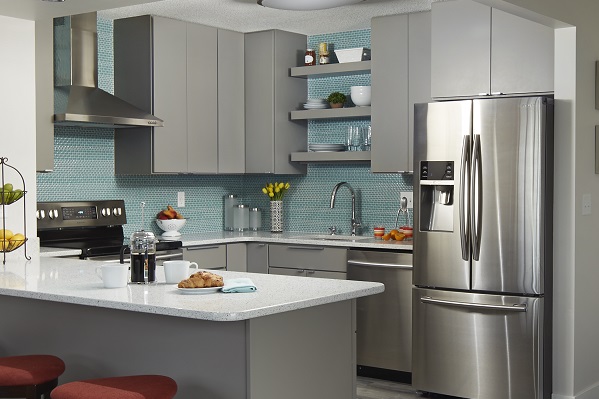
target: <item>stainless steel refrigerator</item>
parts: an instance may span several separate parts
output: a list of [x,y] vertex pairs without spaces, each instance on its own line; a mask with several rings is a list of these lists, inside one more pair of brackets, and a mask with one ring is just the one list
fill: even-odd
[[451,101],[415,105],[414,187],[413,354],[412,384],[418,390],[474,399],[548,399],[551,394],[551,338],[553,143],[553,100],[543,97]]

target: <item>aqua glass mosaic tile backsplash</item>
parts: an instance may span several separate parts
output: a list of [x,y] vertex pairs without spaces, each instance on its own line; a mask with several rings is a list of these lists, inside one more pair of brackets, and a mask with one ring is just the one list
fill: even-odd
[[[38,201],[86,200],[99,199],[125,199],[128,223],[125,227],[126,236],[142,227],[161,233],[153,221],[155,214],[167,205],[177,206],[177,192],[185,192],[186,206],[178,209],[188,220],[181,233],[189,233],[214,231],[223,229],[223,195],[236,193],[246,205],[262,208],[262,227],[269,230],[269,201],[260,189],[265,183],[279,181],[288,182],[292,185],[284,199],[284,231],[327,232],[328,227],[334,225],[343,233],[350,233],[351,197],[346,187],[339,190],[334,210],[330,208],[330,197],[334,185],[342,181],[348,182],[358,193],[357,207],[363,234],[370,234],[375,225],[393,226],[399,204],[399,192],[412,190],[412,176],[399,174],[372,174],[367,164],[309,164],[307,175],[182,175],[114,176],[114,131],[109,129],[69,127],[55,127],[55,172],[37,175]],[[112,21],[98,19],[99,87],[113,93]],[[348,124],[368,126],[370,119],[356,120],[343,119],[332,121],[310,121],[308,125],[308,142],[343,143]],[[354,76],[308,79],[308,92],[310,97],[325,97],[333,90],[348,93],[351,85],[370,85],[370,74]],[[319,42],[328,42],[336,48],[370,47],[370,29],[332,34],[309,36],[307,45],[317,48]],[[140,207],[142,201],[146,201],[146,214],[142,222]],[[400,224],[407,223],[402,217]]]

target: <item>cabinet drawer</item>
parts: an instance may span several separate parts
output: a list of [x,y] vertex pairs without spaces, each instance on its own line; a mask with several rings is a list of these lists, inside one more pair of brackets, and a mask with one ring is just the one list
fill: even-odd
[[227,264],[226,245],[214,245],[212,246],[197,246],[185,247],[183,255],[184,259],[192,262],[196,262],[199,268],[210,269],[219,269],[226,268]]
[[346,272],[347,248],[338,248],[319,246],[293,245],[271,245],[269,247],[269,267],[275,267],[292,268],[296,269],[315,270],[342,272]]
[[304,269],[281,268],[279,267],[269,267],[268,270],[268,274],[281,275],[292,276],[305,277],[306,273]]

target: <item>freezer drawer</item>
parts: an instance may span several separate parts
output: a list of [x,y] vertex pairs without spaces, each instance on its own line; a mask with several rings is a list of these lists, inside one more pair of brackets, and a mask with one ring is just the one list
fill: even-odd
[[414,340],[412,385],[419,390],[474,399],[549,399],[551,392],[547,384],[550,380],[550,356],[543,351],[545,332],[543,326],[543,316],[544,298],[476,294],[413,288],[413,334]]

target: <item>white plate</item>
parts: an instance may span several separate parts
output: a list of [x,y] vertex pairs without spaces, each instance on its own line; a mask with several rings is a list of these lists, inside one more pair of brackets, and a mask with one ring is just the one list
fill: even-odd
[[181,292],[183,294],[194,294],[198,295],[205,294],[209,294],[214,293],[221,290],[222,288],[223,287],[218,287],[196,288],[181,288],[177,287],[177,290]]

